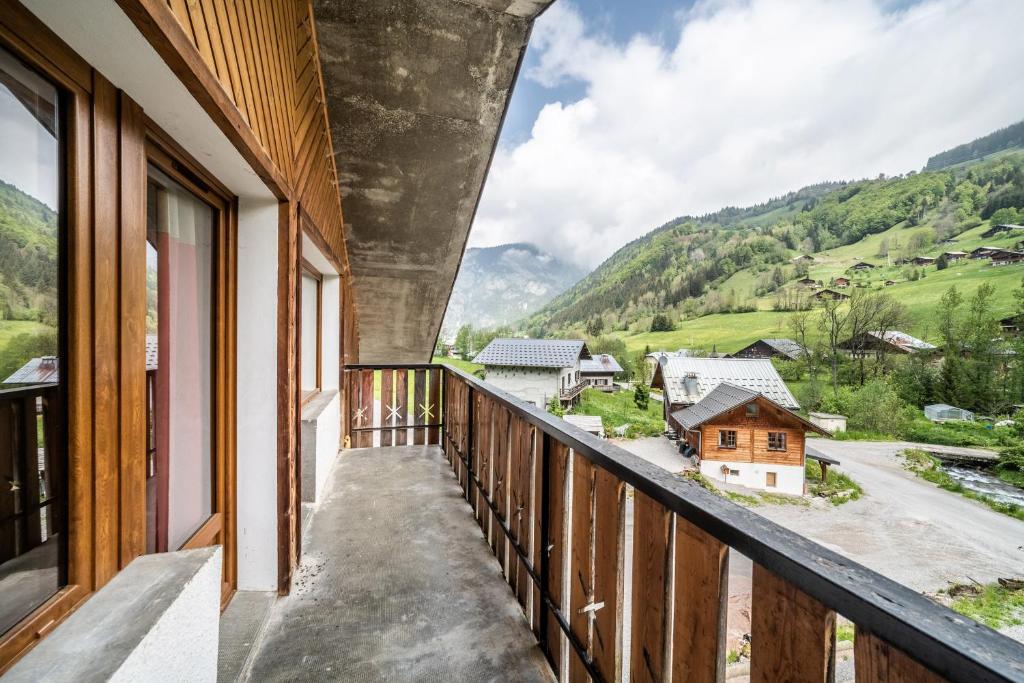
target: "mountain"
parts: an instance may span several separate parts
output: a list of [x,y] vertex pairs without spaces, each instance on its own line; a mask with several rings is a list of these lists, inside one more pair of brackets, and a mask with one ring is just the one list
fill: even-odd
[[58,260],[57,237],[58,225],[57,214],[43,203],[0,179],[0,275],[0,319],[37,320],[50,324],[55,324],[57,304],[56,289]]
[[[827,281],[854,263],[853,257],[888,262],[897,257],[912,257],[940,249],[939,243],[955,239],[962,249],[992,224],[1024,222],[1024,151],[1008,151],[993,157],[933,171],[911,172],[904,176],[815,185],[753,207],[727,209],[700,217],[681,217],[624,246],[579,283],[560,295],[520,325],[530,336],[577,335],[599,330],[634,334],[647,331],[654,313],[666,313],[673,321],[692,320],[709,314],[788,310],[799,293],[795,280],[810,275]],[[798,254],[827,255],[809,269],[791,261]],[[902,281],[898,267],[886,276]],[[988,142],[974,149],[993,149]],[[1007,247],[1017,243],[1007,234]]]
[[926,171],[938,170],[968,161],[980,159],[986,156],[1005,150],[1017,148],[1024,148],[1024,121],[1022,121],[972,141],[947,150],[929,158],[925,167]]
[[445,339],[452,339],[461,325],[468,323],[477,328],[490,328],[511,324],[532,313],[580,279],[586,271],[574,265],[562,261],[532,244],[517,243],[484,248],[470,248],[465,253],[443,323],[441,336]]

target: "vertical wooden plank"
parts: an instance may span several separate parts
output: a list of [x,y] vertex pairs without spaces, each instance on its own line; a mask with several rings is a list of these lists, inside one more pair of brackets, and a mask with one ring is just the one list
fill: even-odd
[[[526,552],[535,570],[537,566],[536,558],[532,550],[531,540],[533,512],[533,497],[532,493],[534,454],[534,428],[523,420],[517,419],[516,435],[518,444],[515,450],[516,460],[513,464],[513,474],[514,494],[512,499],[514,536],[519,547]],[[522,559],[518,560],[515,590],[518,602],[524,610],[528,607],[530,593],[533,582]]]
[[673,680],[693,681],[697,683],[723,680],[725,673],[725,643],[727,608],[728,547],[684,519],[676,517],[674,626],[673,631]]
[[299,285],[299,224],[296,203],[282,201],[279,205],[277,318],[278,347],[277,372],[278,528],[278,592],[283,595],[288,593],[292,574],[298,562],[300,525],[299,464],[299,413],[301,402],[298,374],[298,326],[297,293]]
[[95,230],[93,234],[94,253],[93,274],[97,285],[93,291],[94,334],[93,338],[94,400],[94,513],[95,583],[97,589],[110,580],[119,568],[119,511],[120,491],[118,449],[120,408],[118,398],[119,375],[117,350],[119,325],[118,294],[119,290],[118,245],[119,174],[117,150],[119,146],[118,117],[118,95],[115,87],[100,75],[94,72],[94,87],[93,184],[99,191],[95,193],[93,204]]
[[854,644],[855,675],[857,683],[941,683],[944,678],[932,672],[880,638],[857,626]]
[[[594,594],[593,573],[594,527],[594,481],[595,469],[586,457],[573,453],[571,494],[572,498],[569,551],[569,593],[568,618],[571,631],[576,640],[591,653],[591,643],[590,614],[585,610],[593,601]],[[569,647],[569,657],[568,680],[572,683],[586,683],[589,677],[585,668],[574,648]]]
[[[413,412],[414,419],[412,424],[417,425],[426,424],[429,420],[425,394],[426,384],[425,370],[415,370],[414,375]],[[414,427],[413,432],[413,443],[416,445],[421,445],[425,443],[425,431],[423,427]]]
[[395,421],[397,428],[394,441],[395,445],[402,446],[407,444],[408,431],[406,425],[408,422],[408,371],[403,369],[396,372],[395,383],[395,408],[397,412]]
[[[357,427],[370,428],[374,426],[374,370],[365,369],[360,371],[360,404],[357,414]],[[357,447],[364,448],[373,446],[373,431],[366,430],[357,432]]]
[[489,541],[490,521],[490,509],[487,502],[491,500],[491,440],[493,436],[492,421],[492,402],[484,396],[478,395],[479,409],[476,413],[477,425],[474,430],[477,441],[477,446],[475,450],[474,464],[479,484],[477,495],[477,503],[476,510],[478,522],[485,536]]
[[122,92],[120,98],[120,247],[121,251],[120,326],[120,405],[121,531],[120,566],[124,567],[135,557],[144,553],[146,546],[146,502],[145,498],[146,466],[146,390],[145,365],[138,360],[145,357],[146,289],[146,168],[144,119],[141,108]]
[[[567,515],[567,473],[569,448],[559,442],[551,440],[546,474],[548,497],[547,533],[542,551],[547,553],[546,564],[546,587],[548,598],[564,613],[566,596],[563,586],[567,565],[565,558]],[[561,674],[564,636],[557,622],[546,606],[542,606],[542,611],[549,613],[542,619],[545,623],[544,650],[557,676]]]
[[[535,436],[534,451],[535,451],[532,488],[533,496],[533,516],[531,534],[531,560],[542,582],[546,581],[547,569],[546,537],[548,496],[546,490],[548,483],[548,465],[551,455],[552,441],[550,437],[538,429],[534,429]],[[546,637],[546,629],[544,624],[541,586],[534,585],[531,597],[532,614],[531,623],[535,637],[543,644]]]
[[[492,473],[493,489],[492,500],[497,508],[496,517],[502,522],[508,522],[508,456],[510,419],[511,415],[509,410],[503,406],[495,404],[495,427]],[[494,524],[492,529],[491,546],[506,577],[508,574],[506,566],[506,555],[507,537],[498,524]]]
[[[432,415],[428,416],[427,423],[438,425],[442,423],[444,419],[444,412],[441,408],[441,381],[442,371],[437,368],[430,370],[428,398],[427,404]],[[440,432],[439,427],[435,426],[427,429],[427,444],[440,444],[439,438]]]
[[630,670],[631,681],[638,683],[653,683],[665,680],[668,672],[668,604],[671,588],[670,544],[671,540],[671,515],[667,509],[641,492],[636,490],[634,497],[634,518],[631,621],[631,647]]
[[[381,372],[381,395],[380,399],[381,413],[381,426],[386,427],[394,424],[394,391],[393,384],[394,370],[384,368]],[[391,446],[393,439],[393,429],[383,429],[381,432],[380,443],[382,447]]]
[[522,457],[520,432],[523,426],[521,419],[514,415],[510,415],[509,425],[508,470],[508,514],[507,521],[510,533],[508,541],[508,570],[507,579],[513,594],[518,595],[519,564],[519,558],[515,549],[519,545],[520,531],[519,520],[521,516],[518,509],[522,498],[519,488],[519,470]]
[[622,626],[624,583],[625,518],[625,484],[603,469],[596,468],[594,496],[595,501],[594,538],[594,602],[605,605],[596,611],[592,626],[592,655],[595,667],[608,682],[621,680],[622,666]]
[[815,682],[832,680],[834,671],[835,613],[817,601],[755,562],[753,569],[751,616],[751,683],[767,683],[781,680]]

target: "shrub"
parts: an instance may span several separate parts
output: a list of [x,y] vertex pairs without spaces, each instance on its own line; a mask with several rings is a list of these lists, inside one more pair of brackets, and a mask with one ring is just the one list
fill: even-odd
[[647,410],[649,403],[649,390],[646,384],[642,383],[638,383],[634,390],[634,402],[638,409],[643,410]]
[[912,419],[913,409],[907,405],[885,379],[877,378],[869,381],[859,388],[841,387],[837,393],[826,395],[822,401],[822,409],[829,412],[847,415],[850,429],[898,436],[906,423]]
[[652,320],[650,330],[652,332],[659,332],[672,331],[674,327],[667,315],[659,313],[660,314],[655,314]]

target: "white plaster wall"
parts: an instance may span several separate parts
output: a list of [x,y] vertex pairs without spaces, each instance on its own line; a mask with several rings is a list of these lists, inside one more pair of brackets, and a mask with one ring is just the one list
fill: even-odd
[[143,681],[155,683],[189,681],[214,683],[217,679],[222,562],[222,550],[218,547],[216,552],[191,579],[157,622],[110,679],[111,683],[132,683]]
[[559,391],[560,381],[563,371],[550,368],[523,368],[488,366],[486,370],[486,381],[507,392],[525,401],[530,402],[540,408],[544,408],[552,396],[557,395]]
[[[328,390],[307,404],[308,410],[303,412],[301,429],[302,449],[302,501],[312,503],[320,502],[330,472],[338,455],[340,443],[340,394],[335,390]],[[329,395],[326,405],[321,399]]]
[[832,433],[839,431],[846,431],[846,425],[847,421],[845,417],[839,418],[832,418],[818,417],[812,414],[808,417],[810,422]]
[[237,340],[237,517],[238,590],[276,590],[277,581],[277,361],[277,261],[278,205],[276,201],[258,202],[243,199],[239,201]]
[[339,389],[340,377],[340,276],[325,273],[322,286],[322,337],[321,360],[322,369],[321,386],[323,390]]
[[[800,466],[763,463],[735,462],[705,459],[701,461],[700,468],[701,473],[710,479],[755,489],[797,495],[803,495],[804,489],[805,469]],[[777,485],[771,489],[765,486],[767,472],[775,472]],[[723,475],[721,469],[723,465],[727,465],[730,469],[739,471],[739,475]]]

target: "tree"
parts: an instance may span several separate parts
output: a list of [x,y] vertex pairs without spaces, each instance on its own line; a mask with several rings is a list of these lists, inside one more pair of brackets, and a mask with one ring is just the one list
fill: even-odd
[[652,332],[659,332],[672,331],[674,326],[666,314],[657,313],[653,317],[650,330]]
[[458,329],[455,341],[455,347],[456,351],[463,360],[470,360],[473,351],[472,344],[473,330],[471,326],[467,324],[462,326]]
[[634,402],[638,409],[644,411],[648,410],[650,393],[646,383],[637,383],[634,390]]
[[949,262],[947,257],[945,254],[941,254],[936,261],[936,266],[937,270],[944,270],[949,267]]
[[604,329],[604,325],[603,318],[599,315],[591,319],[587,324],[586,331],[588,335],[594,337],[600,335]]
[[939,332],[943,342],[944,357],[940,374],[938,393],[945,402],[955,404],[958,400],[964,380],[960,318],[960,309],[964,299],[954,284],[941,297],[937,313]]
[[839,387],[839,367],[841,356],[840,346],[846,333],[848,316],[848,306],[841,300],[825,299],[821,316],[819,320],[819,326],[826,348],[830,368],[833,391],[838,393]]
[[[850,297],[847,318],[847,325],[850,338],[850,349],[858,360],[858,383],[863,386],[866,378],[865,361],[868,354],[867,345],[871,339],[870,332],[886,332],[898,329],[906,322],[908,315],[906,307],[886,293],[858,290]],[[884,360],[886,345],[880,343],[877,347],[876,359],[880,362]]]
[[812,314],[810,310],[798,310],[789,316],[789,326],[794,340],[804,349],[804,353],[799,359],[804,365],[809,375],[813,378],[817,375],[817,358],[816,354],[812,353],[809,343],[808,334],[812,321]]
[[996,290],[992,283],[986,282],[979,286],[969,302],[964,323],[964,350],[966,355],[965,366],[967,383],[965,387],[966,394],[961,400],[970,408],[988,413],[996,412],[1003,402],[997,378],[998,367],[997,358],[997,345],[1000,333],[998,320],[993,312],[993,299]]

